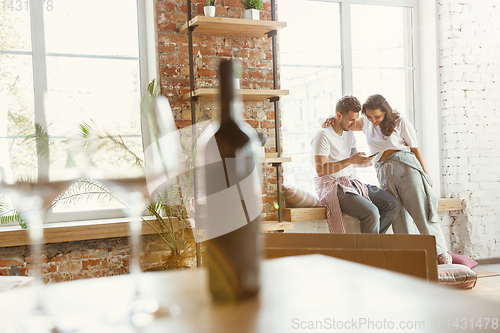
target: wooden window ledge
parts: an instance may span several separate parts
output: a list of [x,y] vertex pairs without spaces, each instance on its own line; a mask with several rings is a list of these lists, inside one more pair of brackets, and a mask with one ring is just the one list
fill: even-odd
[[[85,221],[50,223],[45,224],[44,229],[44,243],[52,243],[99,239],[121,237],[125,237],[129,236],[129,221],[125,218],[113,219]],[[0,247],[7,247],[28,245],[31,243],[29,239],[28,231],[18,226],[6,226],[0,228]],[[142,231],[142,235],[147,235],[157,233],[150,226],[143,222]],[[159,230],[159,226],[157,221],[153,219],[149,221],[155,228]],[[174,227],[178,228],[178,222],[176,218],[174,222]]]

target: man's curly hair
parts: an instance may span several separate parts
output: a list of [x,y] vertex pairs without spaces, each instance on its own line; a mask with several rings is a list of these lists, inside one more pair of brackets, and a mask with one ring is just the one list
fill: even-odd
[[[342,116],[346,116],[350,111],[359,112],[361,109],[361,105],[357,98],[351,95],[346,95],[341,98],[337,101],[336,108],[336,113],[338,112],[342,114]],[[327,118],[322,124],[322,128],[326,128],[331,126],[333,127],[335,116],[336,115],[332,115]]]
[[361,111],[361,105],[357,98],[351,95],[346,95],[341,98],[337,101],[336,108],[336,112],[340,113],[344,116],[348,114],[350,110],[351,111],[357,112]]

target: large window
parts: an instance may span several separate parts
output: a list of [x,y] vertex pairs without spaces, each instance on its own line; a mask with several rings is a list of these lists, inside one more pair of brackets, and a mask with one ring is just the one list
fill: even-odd
[[[70,157],[62,147],[62,142],[79,131],[79,124],[88,123],[121,140],[137,155],[142,155],[140,119],[140,103],[142,92],[154,75],[147,67],[156,67],[155,63],[147,62],[147,48],[155,47],[153,43],[148,46],[148,37],[146,32],[155,21],[147,22],[146,17],[151,10],[152,1],[121,0],[80,0],[47,1],[31,0],[18,5],[21,1],[5,1],[0,4],[0,25],[2,32],[0,41],[0,149],[2,164],[10,163],[19,174],[31,173],[35,177],[51,177],[51,165],[66,163]],[[100,209],[120,208],[120,204],[90,196],[90,200],[77,200],[73,203],[54,207],[53,213],[81,211],[92,212],[87,217],[104,217]],[[50,154],[46,159],[44,153],[37,149],[33,136],[38,125],[49,136],[51,144]],[[125,161],[112,154],[103,152],[102,160],[118,166]],[[82,219],[83,214],[69,214]]]
[[[283,122],[283,144],[285,155],[292,156],[293,162],[285,165],[285,183],[293,184],[314,192],[312,179],[314,175],[311,152],[311,140],[325,118],[334,114],[336,101],[343,95],[352,94],[363,103],[369,95],[377,93],[384,95],[393,108],[414,122],[415,71],[414,58],[413,8],[408,1],[368,1],[362,1],[288,0],[279,2],[279,20],[287,22],[287,28],[280,31],[280,46],[281,88],[290,90],[290,95],[282,99],[281,107]],[[373,167],[356,169],[356,177],[365,182],[378,184]],[[359,131],[356,135],[359,151],[368,151],[363,134]]]

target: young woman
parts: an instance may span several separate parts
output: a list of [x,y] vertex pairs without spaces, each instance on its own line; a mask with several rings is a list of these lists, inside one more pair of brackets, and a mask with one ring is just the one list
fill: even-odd
[[378,153],[372,162],[376,169],[379,182],[381,187],[399,198],[403,206],[393,223],[393,233],[411,233],[412,226],[407,217],[407,213],[411,216],[421,234],[435,235],[439,264],[451,263],[451,257],[448,252],[437,214],[437,207],[438,199],[431,187],[431,181],[428,175],[417,144],[415,129],[410,122],[393,110],[387,101],[382,95],[376,94],[368,97],[362,108],[362,112],[365,117],[359,118],[353,130],[364,131],[371,153]]

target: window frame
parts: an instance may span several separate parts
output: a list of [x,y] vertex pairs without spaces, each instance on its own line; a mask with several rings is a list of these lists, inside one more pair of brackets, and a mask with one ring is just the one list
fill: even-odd
[[[45,118],[44,97],[48,89],[47,84],[47,73],[46,58],[52,56],[60,56],[86,58],[127,59],[139,61],[140,91],[141,97],[147,90],[148,84],[154,79],[158,82],[159,74],[159,64],[157,48],[157,27],[156,4],[155,0],[136,0],[137,13],[139,53],[138,57],[120,56],[101,56],[64,53],[47,53],[45,47],[44,24],[44,6],[34,6],[34,0],[30,0],[30,13],[31,51],[5,50],[0,50],[1,54],[28,55],[32,56],[33,70],[34,114],[35,123],[40,124],[43,129],[47,130],[47,124]],[[100,209],[65,213],[66,212],[56,213],[49,212],[46,218],[46,222],[64,222],[116,218],[125,216],[122,209]],[[49,170],[49,159],[43,154],[38,153],[38,179],[47,179]]]

